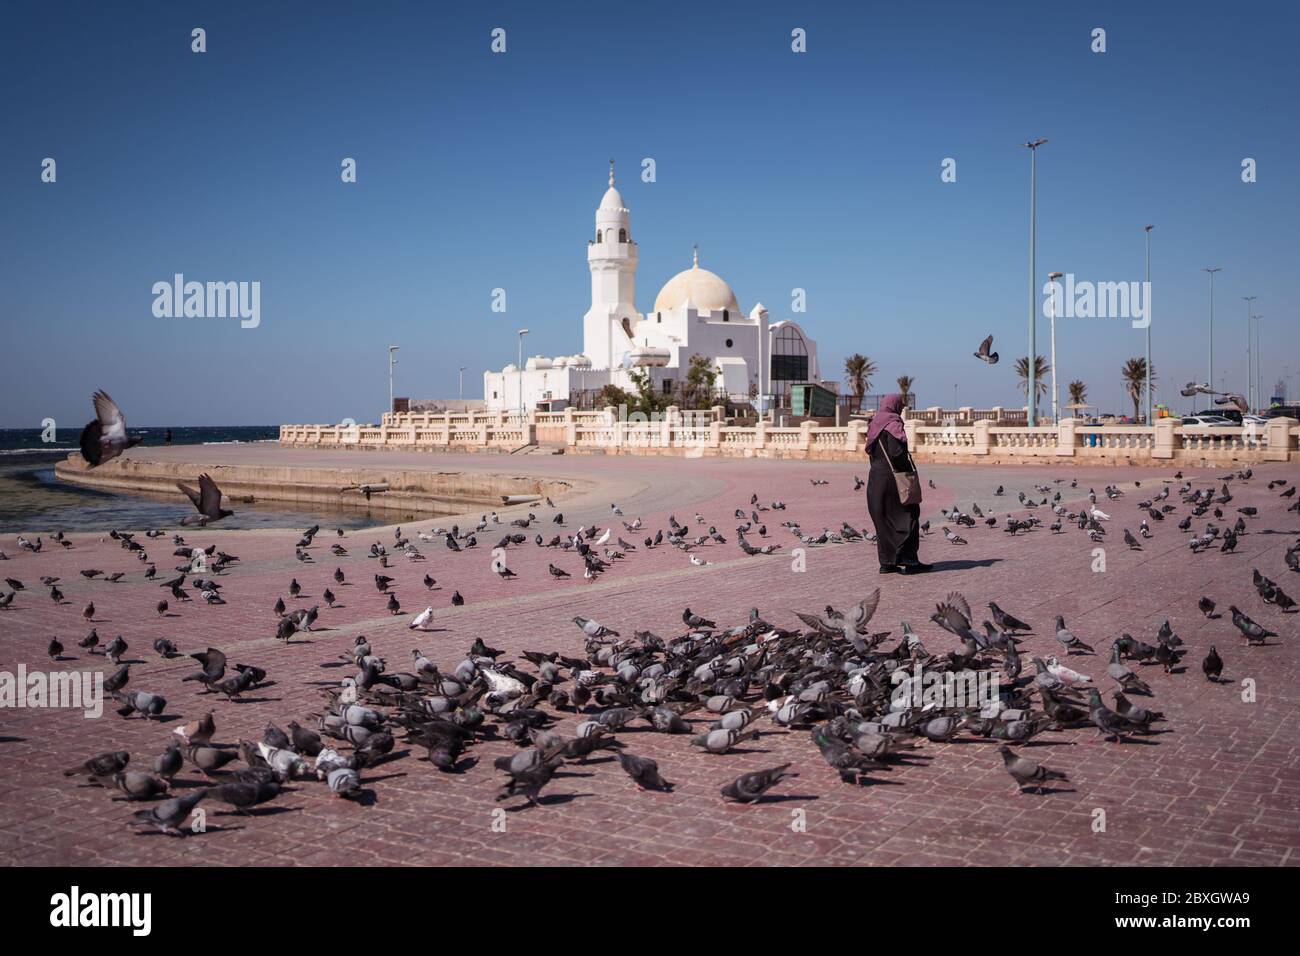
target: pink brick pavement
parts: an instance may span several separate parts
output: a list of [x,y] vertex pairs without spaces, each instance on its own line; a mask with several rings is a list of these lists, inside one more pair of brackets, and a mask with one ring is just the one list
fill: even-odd
[[[1296,618],[1261,602],[1249,583],[1252,566],[1297,592],[1282,555],[1300,532],[1300,520],[1265,485],[1270,478],[1295,478],[1284,466],[1257,467],[1250,483],[1234,482],[1228,525],[1244,503],[1261,509],[1235,554],[1190,554],[1174,524],[1187,510],[1182,503],[1138,554],[1118,541],[1123,526],[1137,530],[1136,502],[1173,475],[1156,469],[976,468],[928,466],[927,514],[955,499],[1003,516],[1018,492],[1060,476],[1098,489],[1119,482],[1127,497],[1101,506],[1112,515],[1105,574],[1091,573],[1092,543],[1081,533],[1010,535],[981,527],[964,531],[969,546],[951,546],[936,532],[924,541],[922,558],[939,563],[938,574],[878,577],[873,545],[831,545],[808,550],[806,573],[792,573],[784,519],[798,520],[807,531],[870,523],[850,477],[866,469],[843,464],[666,459],[415,455],[419,467],[581,475],[600,488],[561,505],[568,527],[609,520],[609,500],[656,530],[671,512],[688,525],[697,510],[732,541],[699,550],[713,564],[697,569],[677,549],[639,550],[596,583],[551,580],[547,561],[579,572],[578,558],[527,544],[509,553],[516,580],[502,581],[489,569],[490,547],[520,510],[500,511],[504,525],[481,535],[478,550],[452,555],[439,543],[419,543],[427,562],[392,561],[404,612],[436,606],[435,632],[416,634],[385,612],[365,551],[372,540],[392,544],[391,529],[348,532],[349,557],[332,559],[333,533],[320,534],[309,565],[293,558],[298,531],[187,531],[190,545],[215,544],[242,559],[223,579],[226,606],[187,604],[160,620],[153,607],[164,591],[142,579],[140,564],[105,536],[73,534],[74,547],[30,554],[8,537],[0,574],[28,584],[0,618],[0,671],[46,666],[45,645],[57,634],[73,658],[57,667],[111,669],[74,646],[87,631],[80,611],[93,598],[102,642],[120,633],[131,644],[132,688],[162,692],[177,720],[162,724],[57,710],[0,710],[0,861],[9,864],[999,864],[1296,865],[1300,843]],[[897,633],[908,620],[933,652],[956,644],[927,620],[935,601],[957,588],[978,611],[991,599],[1040,628],[1026,640],[1030,653],[1057,652],[1047,627],[1056,613],[1099,651],[1124,630],[1149,641],[1166,615],[1188,647],[1185,673],[1142,667],[1171,732],[1123,745],[1093,744],[1091,731],[1052,732],[1025,752],[1070,777],[1070,787],[1048,795],[1014,794],[994,745],[965,738],[921,747],[920,758],[858,786],[842,785],[801,732],[762,722],[763,736],[724,757],[705,754],[685,739],[634,728],[619,735],[632,753],[656,758],[673,793],[640,793],[612,760],[567,765],[544,792],[543,805],[521,811],[495,800],[502,779],[491,759],[515,749],[505,740],[475,745],[476,765],[460,775],[438,773],[414,750],[363,775],[374,799],[367,805],[340,800],[316,782],[297,783],[264,813],[244,817],[210,805],[210,832],[184,839],[134,834],[127,826],[133,806],[60,773],[100,750],[125,749],[145,768],[181,722],[214,708],[219,743],[258,738],[263,728],[321,711],[320,690],[352,670],[328,666],[363,632],[393,670],[406,669],[413,646],[451,669],[477,636],[515,656],[524,648],[583,653],[573,615],[592,617],[629,635],[636,628],[676,637],[684,605],[725,624],[742,621],[754,605],[775,625],[799,627],[792,611],[848,606],[878,585],[883,593],[874,626]],[[267,669],[274,683],[241,704],[198,694],[189,658],[163,661],[149,647],[157,636],[171,637],[186,653],[212,645]],[[275,641],[272,606],[295,576],[305,588],[300,605],[315,604],[339,565],[353,584],[335,590],[344,606],[322,612],[317,630],[286,646]],[[408,466],[403,457],[267,449],[148,449],[148,455],[241,460]],[[734,512],[751,494],[789,502],[789,511],[767,513],[770,538],[785,546],[775,557],[746,558],[734,544]],[[740,773],[787,762],[800,774],[754,806],[726,805],[717,790]],[[1206,621],[1195,608],[1201,593],[1238,606],[1282,637],[1247,649],[1227,619]],[[1198,665],[1210,643],[1219,646],[1231,684],[1206,683]],[[162,578],[176,561],[167,538],[146,544]],[[43,574],[60,575],[68,602],[55,607],[38,582]],[[87,566],[128,573],[117,585],[79,577]],[[1103,656],[1069,661],[1107,685]],[[1257,682],[1257,702],[1241,701],[1241,678]],[[1227,470],[1184,473],[1201,486]],[[505,832],[493,829],[493,810],[507,808]],[[427,595],[418,581],[428,572],[442,588]],[[1093,833],[1094,810],[1105,810],[1106,832]],[[466,595],[466,607],[448,607],[453,588]],[[403,525],[412,534],[449,519]],[[576,718],[568,714],[556,729],[570,733]],[[197,778],[187,766],[177,789]]]

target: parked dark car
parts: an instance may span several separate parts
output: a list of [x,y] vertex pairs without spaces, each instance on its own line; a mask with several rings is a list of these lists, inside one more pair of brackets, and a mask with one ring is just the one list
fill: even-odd
[[1227,407],[1219,407],[1195,413],[1196,416],[1217,416],[1227,418],[1236,424],[1241,426],[1243,417],[1241,412],[1235,408],[1229,406]]
[[1278,405],[1270,408],[1263,413],[1265,418],[1287,417],[1291,418],[1300,419],[1300,405]]

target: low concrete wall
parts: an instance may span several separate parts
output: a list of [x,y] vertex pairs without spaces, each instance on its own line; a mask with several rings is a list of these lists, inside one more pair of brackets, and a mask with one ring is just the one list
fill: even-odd
[[[120,458],[90,470],[77,452],[54,467],[58,479],[93,487],[170,496],[185,501],[175,482],[196,485],[199,473],[208,472],[230,501],[249,500],[358,507],[406,513],[445,515],[502,508],[502,495],[531,495],[561,498],[580,490],[577,482],[508,475],[453,472],[393,470],[378,468],[335,469],[294,466],[277,467],[232,465],[203,466],[135,458]],[[387,483],[390,490],[372,494],[369,501],[351,485]]]
[[[281,445],[339,449],[490,451],[514,450],[540,441],[571,454],[660,455],[682,457],[725,457],[860,461],[867,422],[853,419],[846,427],[828,428],[808,420],[796,427],[775,427],[763,422],[748,426],[727,426],[718,415],[684,416],[672,407],[657,421],[626,421],[609,408],[602,412],[532,413],[521,422],[518,414],[495,413],[490,421],[471,415],[462,420],[446,414],[433,423],[410,416],[389,415],[382,426],[285,425],[281,429]],[[968,423],[929,424],[926,417],[910,417],[904,422],[913,454],[918,461],[966,461],[991,463],[1051,463],[1064,458],[1121,466],[1223,466],[1271,461],[1300,461],[1300,428],[1294,419],[1276,418],[1257,428],[1184,428],[1177,419],[1163,419],[1150,426],[1091,426],[1066,418],[1056,425],[1032,427],[1007,423],[1004,409],[966,410]]]

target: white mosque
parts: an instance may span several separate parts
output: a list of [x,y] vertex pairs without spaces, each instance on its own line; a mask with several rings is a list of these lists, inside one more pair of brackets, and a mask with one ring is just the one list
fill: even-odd
[[685,378],[692,355],[706,356],[717,373],[716,386],[735,401],[749,401],[752,394],[781,395],[792,384],[819,380],[816,343],[792,320],[769,323],[767,309],[759,302],[745,315],[731,286],[716,274],[699,266],[697,250],[692,266],[672,277],[660,290],[650,313],[642,315],[635,306],[638,247],[632,233],[629,210],[615,185],[612,161],[608,186],[595,215],[595,233],[586,253],[592,281],[591,306],[583,318],[583,352],[569,356],[528,358],[522,371],[513,363],[498,372],[484,372],[485,407],[492,410],[533,409],[543,402],[559,408],[583,391],[595,391],[610,383],[633,392],[632,370],[644,370],[655,388],[668,393]]

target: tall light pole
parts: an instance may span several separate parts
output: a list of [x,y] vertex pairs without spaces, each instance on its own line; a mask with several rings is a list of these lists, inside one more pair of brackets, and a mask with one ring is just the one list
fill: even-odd
[[1255,337],[1254,344],[1255,366],[1255,401],[1254,408],[1257,415],[1263,406],[1262,371],[1262,357],[1260,349],[1259,336],[1260,321],[1263,316],[1257,312],[1254,316]]
[[1212,388],[1213,381],[1214,331],[1214,274],[1222,270],[1221,267],[1206,267],[1202,270],[1209,274],[1210,282],[1209,340],[1208,347],[1208,372],[1206,383]]
[[1251,303],[1259,296],[1252,295],[1242,297],[1247,304],[1247,404],[1253,407],[1252,397],[1254,388],[1253,365],[1253,357],[1251,336],[1253,307]]
[[393,377],[393,368],[397,362],[395,358],[395,353],[399,350],[399,346],[391,345],[388,348],[388,360],[390,405],[389,412],[394,412]]
[[[1056,315],[1056,297],[1053,293],[1050,298],[1051,304],[1051,322],[1050,327],[1051,349],[1050,367],[1052,396],[1052,414],[1054,424],[1059,423],[1058,402],[1057,369],[1055,325]],[[1049,284],[1054,283],[1064,275],[1060,272],[1051,272],[1049,276]]]
[[459,367],[459,398],[463,403],[463,373],[466,367]]
[[1027,425],[1032,428],[1036,423],[1036,305],[1036,149],[1049,141],[1041,138],[1022,144],[1031,151],[1031,218],[1030,241],[1029,298],[1029,354],[1027,359],[1028,387]]
[[517,370],[519,385],[518,391],[519,397],[519,409],[521,422],[522,424],[524,412],[523,391],[523,376],[524,372],[523,351],[524,337],[530,331],[527,329],[517,329],[519,353],[518,370]]
[[1145,381],[1146,403],[1146,423],[1149,427],[1153,422],[1152,365],[1151,342],[1151,325],[1153,318],[1151,309],[1150,278],[1150,235],[1154,225],[1146,225],[1144,229],[1146,236],[1146,277],[1145,284],[1147,303],[1146,332],[1146,377]]

